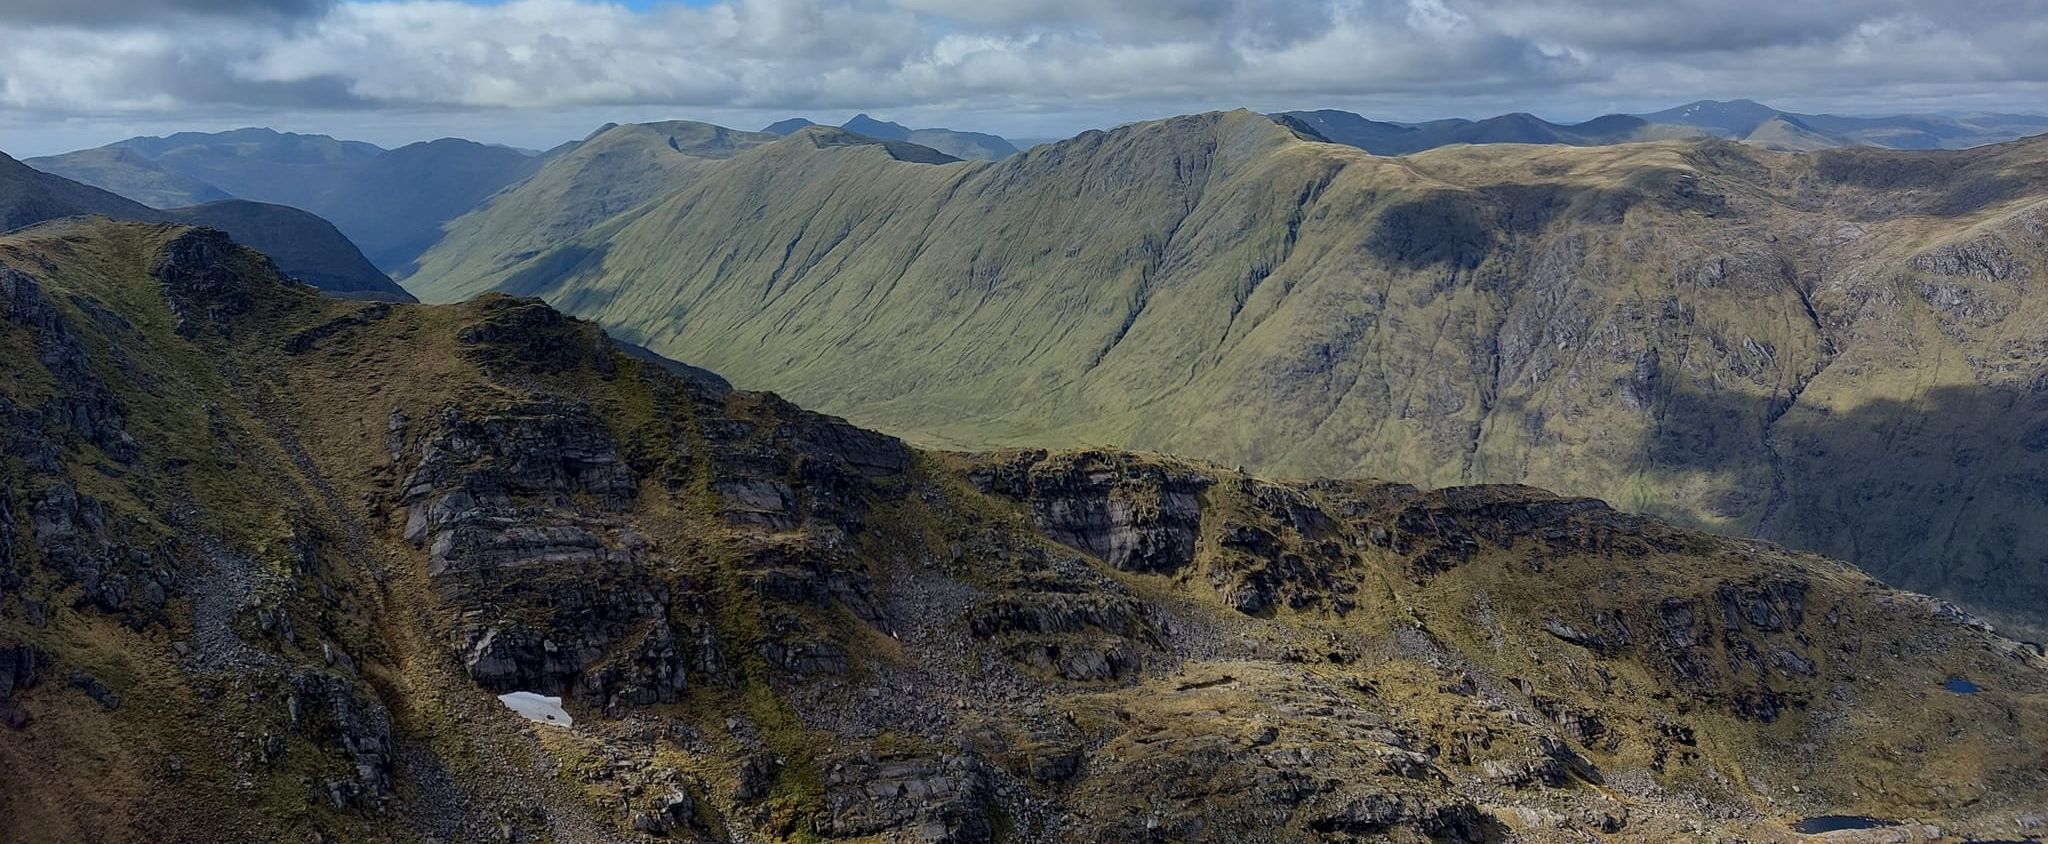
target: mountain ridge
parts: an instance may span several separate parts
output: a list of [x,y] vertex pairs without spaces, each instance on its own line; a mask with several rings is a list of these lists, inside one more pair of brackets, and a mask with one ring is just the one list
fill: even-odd
[[1989,114],[1961,117],[1905,114],[1886,117],[1846,117],[1785,112],[1751,100],[1702,100],[1660,111],[1638,114],[1608,114],[1575,124],[1557,124],[1526,113],[1506,114],[1480,120],[1450,119],[1411,123],[1381,122],[1336,109],[1280,112],[1270,116],[1301,123],[1329,140],[1383,155],[1403,155],[1455,144],[1519,143],[1591,146],[1704,136],[1731,139],[1778,151],[1800,151],[1855,146],[1920,149],[1956,149],[1999,143],[2048,132],[2048,116]]

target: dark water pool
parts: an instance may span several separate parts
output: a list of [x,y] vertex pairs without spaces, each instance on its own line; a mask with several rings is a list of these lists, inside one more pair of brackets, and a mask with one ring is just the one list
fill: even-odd
[[1979,691],[1979,687],[1968,679],[1957,677],[1948,680],[1943,684],[1944,688],[1950,692],[1962,695],[1973,695]]
[[1896,821],[1864,816],[1826,815],[1804,819],[1793,826],[1794,831],[1803,834],[1818,834],[1838,831],[1872,829],[1898,825]]

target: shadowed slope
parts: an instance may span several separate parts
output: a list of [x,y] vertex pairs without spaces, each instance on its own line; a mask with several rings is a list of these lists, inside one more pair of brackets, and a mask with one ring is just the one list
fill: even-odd
[[441,226],[536,170],[541,160],[515,150],[449,138],[387,150],[366,143],[255,128],[216,133],[190,133],[129,139],[101,148],[36,159],[34,165],[162,208],[232,197],[299,208],[326,218],[347,235],[374,264],[386,271],[398,272],[439,239]]
[[372,265],[352,243],[325,220],[296,208],[237,200],[225,200],[188,208],[161,210],[151,208],[104,191],[30,168],[0,153],[0,232],[64,217],[99,215],[125,220],[176,221],[222,229],[242,243],[270,255],[284,271],[309,284],[340,296],[411,302],[413,297]]

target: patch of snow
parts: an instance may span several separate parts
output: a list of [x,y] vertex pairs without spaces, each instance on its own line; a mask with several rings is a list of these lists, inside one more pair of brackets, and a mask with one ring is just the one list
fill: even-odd
[[562,698],[542,695],[530,692],[513,692],[497,696],[503,704],[520,715],[532,721],[558,726],[568,727],[573,725],[573,719],[562,707]]

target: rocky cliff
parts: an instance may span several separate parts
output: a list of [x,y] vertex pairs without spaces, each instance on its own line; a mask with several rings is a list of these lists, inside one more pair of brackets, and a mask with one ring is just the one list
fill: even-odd
[[[1374,481],[1277,482],[1198,461],[1106,450],[937,453],[620,350],[599,330],[530,299],[495,296],[444,307],[322,299],[214,231],[103,222],[47,224],[0,240],[0,416],[0,838],[10,841],[1390,841],[1781,840],[1806,815],[1865,814],[1991,838],[2037,830],[2048,791],[2048,660],[1945,603],[1886,587],[1847,565],[1517,486],[1420,490]],[[493,697],[519,691],[560,698],[573,724],[528,722]]]

